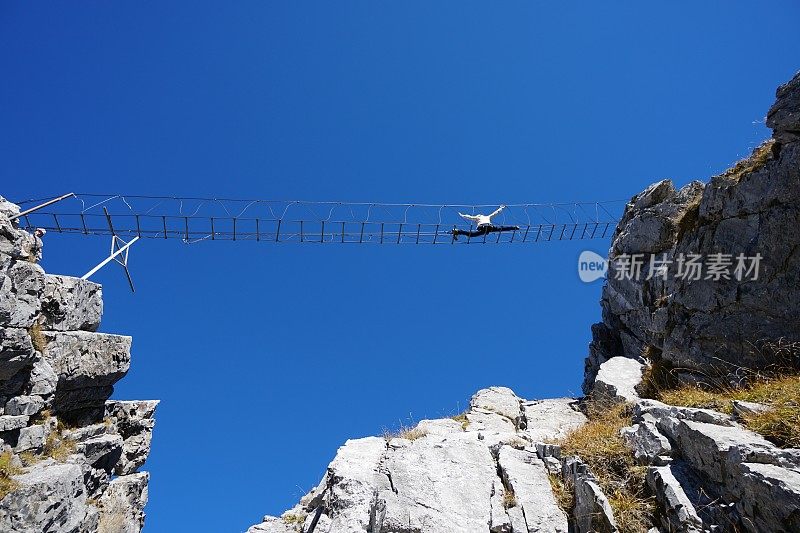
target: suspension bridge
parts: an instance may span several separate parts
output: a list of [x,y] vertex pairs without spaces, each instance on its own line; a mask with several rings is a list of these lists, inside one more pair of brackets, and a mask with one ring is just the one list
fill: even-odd
[[252,200],[83,193],[68,193],[55,197],[16,201],[22,210],[13,217],[22,228],[40,235],[46,232],[111,237],[111,248],[108,256],[81,278],[87,279],[113,260],[122,266],[133,291],[134,286],[128,267],[130,247],[140,239],[176,239],[188,244],[212,241],[252,241],[268,243],[466,245],[475,244],[511,244],[522,245],[555,241],[609,238],[621,215],[625,201],[506,205],[492,222],[517,229],[456,238],[454,228],[470,231],[474,228],[459,215],[489,214],[496,209],[498,205],[454,205]]
[[23,210],[18,218],[21,227],[33,231],[38,228],[57,233],[103,236],[116,236],[120,238],[177,239],[187,244],[209,241],[255,241],[269,243],[466,245],[473,244],[530,244],[554,241],[608,238],[620,217],[625,201],[536,204],[510,204],[494,219],[497,224],[518,226],[520,230],[494,233],[475,238],[453,239],[452,228],[472,229],[459,213],[474,215],[494,211],[498,205],[455,205],[250,200],[208,198],[143,196],[137,195],[70,193],[62,196],[17,202]]

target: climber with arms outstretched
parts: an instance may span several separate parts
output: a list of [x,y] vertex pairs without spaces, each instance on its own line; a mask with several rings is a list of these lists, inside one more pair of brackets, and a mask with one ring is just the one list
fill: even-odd
[[461,217],[471,222],[476,224],[476,229],[472,230],[465,230],[459,229],[454,225],[452,232],[454,240],[457,240],[459,235],[465,235],[471,238],[483,236],[495,232],[515,231],[520,229],[519,226],[508,226],[494,225],[490,219],[498,214],[507,206],[501,205],[498,209],[488,215],[479,214],[477,215],[470,215],[458,213]]

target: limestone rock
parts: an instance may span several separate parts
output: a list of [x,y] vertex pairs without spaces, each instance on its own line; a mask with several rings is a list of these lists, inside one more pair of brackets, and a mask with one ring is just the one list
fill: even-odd
[[762,404],[736,400],[732,400],[732,407],[734,414],[737,418],[747,418],[745,417],[761,414],[770,410],[770,407]]
[[563,466],[563,478],[571,480],[575,493],[575,503],[573,514],[576,533],[616,533],[618,530],[610,504],[607,498],[586,465],[579,458],[571,457],[565,459]]
[[149,475],[147,471],[118,477],[112,480],[100,498],[101,507],[99,521],[98,533],[137,533],[142,529],[144,522],[144,508],[148,500],[148,487]]
[[416,428],[427,435],[445,435],[451,433],[459,433],[463,431],[462,423],[452,419],[438,419],[436,420],[422,420],[417,424]]
[[376,492],[389,486],[388,476],[377,471],[386,450],[386,443],[383,438],[369,437],[364,439],[349,440],[340,448],[331,464],[328,466],[327,477],[331,486],[331,500],[336,502],[330,516],[332,520],[331,529],[335,531],[349,532],[364,531],[369,521],[373,497]]
[[534,452],[523,450],[517,450],[508,446],[503,446],[498,452],[498,463],[506,486],[513,491],[517,505],[522,509],[527,527],[527,531],[532,532],[546,531],[555,533],[560,532],[564,533],[568,532],[567,516],[558,506],[552,491],[548,490],[549,486],[547,471],[544,464]]
[[[249,528],[246,533],[297,533],[297,528],[292,524],[290,524],[278,517],[267,516],[264,517],[264,521]],[[322,531],[331,531],[329,528]]]
[[149,455],[153,429],[155,424],[154,415],[159,401],[106,401],[106,413],[114,422],[120,435],[124,439],[122,456],[115,466],[116,475],[124,475],[133,473],[142,466]]
[[[32,363],[35,357],[35,351],[29,334],[27,330],[18,328],[10,328],[0,327],[0,383],[10,379],[18,372]],[[6,387],[0,387],[1,390]]]
[[800,71],[791,80],[778,88],[776,92],[776,101],[770,109],[767,115],[766,126],[774,130],[774,137],[783,142],[792,142],[800,140]]
[[29,393],[33,395],[48,396],[55,393],[58,381],[58,377],[48,362],[43,357],[37,357],[33,364],[29,377]]
[[[7,495],[0,502],[0,531],[72,533],[131,533],[141,531],[147,499],[148,473],[130,474],[141,466],[149,451],[156,402],[109,402],[109,418],[102,420],[114,383],[126,374],[130,364],[130,338],[92,332],[98,325],[103,308],[100,285],[70,277],[46,275],[35,262],[40,257],[41,241],[7,218],[20,209],[0,197],[0,450],[11,455],[8,463],[23,472],[14,476]],[[22,452],[31,456],[22,461]],[[120,476],[112,480],[112,471]]]
[[0,254],[27,261],[36,262],[41,258],[41,240],[26,231],[19,229],[17,220],[11,221],[9,217],[19,213],[19,207],[11,203],[0,197],[0,206],[2,206],[0,213]]
[[90,438],[78,443],[76,449],[78,461],[84,461],[95,468],[102,469],[110,472],[121,456],[123,440],[120,435],[106,434]]
[[523,402],[522,406],[527,428],[523,432],[531,442],[541,442],[559,439],[563,438],[570,432],[585,424],[587,420],[586,416],[581,412],[578,406],[578,401],[573,398],[557,398],[550,399],[527,401]]
[[622,435],[627,444],[633,451],[635,459],[639,464],[654,465],[662,465],[667,463],[672,452],[672,449],[668,439],[657,430],[656,423],[656,419],[650,415],[645,415],[642,421],[628,428],[623,428]]
[[7,327],[24,328],[30,328],[40,310],[40,298],[44,285],[44,272],[39,265],[22,260],[13,259],[9,256],[0,254],[0,323]]
[[77,465],[44,462],[34,466],[29,472],[14,477],[20,488],[12,492],[0,502],[0,530],[21,533],[75,533],[86,531],[82,527],[87,518],[88,510],[82,472]]
[[665,530],[683,533],[691,533],[703,531],[703,523],[694,506],[686,494],[683,488],[676,478],[670,466],[650,467],[647,474],[647,483],[657,498],[662,517],[661,524]]
[[22,428],[26,426],[28,422],[29,417],[25,415],[2,415],[0,418],[0,432],[10,431]]
[[511,389],[504,387],[489,387],[491,388],[479,390],[472,398],[470,404],[470,409],[486,410],[490,412],[496,413],[511,420],[517,419],[521,414],[521,401]]
[[18,396],[10,399],[5,405],[5,413],[9,415],[34,415],[43,409],[45,404],[44,400],[38,396]]
[[646,399],[641,399],[635,403],[633,408],[635,420],[641,420],[647,415],[651,416],[656,420],[665,420],[670,419],[687,420],[725,426],[730,426],[735,425],[731,417],[720,412],[709,409],[684,407],[667,405],[656,400]]
[[37,424],[21,428],[19,434],[16,446],[14,448],[14,452],[19,453],[23,451],[36,450],[40,450],[44,445],[51,430],[50,427],[45,424]]
[[103,311],[102,292],[101,286],[90,281],[72,277],[49,274],[44,276],[44,287],[42,292],[40,325],[46,330],[69,331],[83,330],[88,331],[94,331],[98,328]]
[[302,521],[307,528],[316,514],[320,513],[315,533],[333,532],[392,531],[447,533],[454,531],[487,531],[498,532],[567,531],[567,516],[558,508],[551,488],[545,461],[559,465],[559,446],[536,442],[533,437],[556,438],[586,422],[585,416],[577,409],[576,400],[567,398],[526,402],[508,388],[492,387],[475,393],[465,414],[468,424],[465,430],[461,421],[449,419],[420,421],[414,439],[400,438],[381,439],[372,437],[347,441],[339,450],[319,485],[279,518],[269,517],[250,529],[250,533],[296,531]]
[[628,402],[634,402],[640,398],[635,388],[641,383],[644,368],[643,364],[636,360],[618,356],[610,359],[601,364],[596,377],[592,393],[595,399]]
[[112,393],[112,385],[126,374],[130,365],[130,337],[106,334],[85,332],[48,332],[43,333],[47,341],[43,356],[58,377],[55,404],[57,411],[65,412],[96,407],[101,413],[105,401]]
[[[767,123],[774,131],[774,142],[758,148],[750,158],[705,184],[693,183],[677,191],[670,182],[660,181],[630,199],[612,240],[610,260],[625,254],[640,254],[644,273],[637,279],[617,275],[617,267],[612,263],[601,301],[604,321],[592,328],[593,336],[585,366],[584,392],[589,393],[600,365],[614,356],[637,358],[645,352],[665,370],[680,369],[673,374],[687,380],[717,376],[721,381],[736,379],[737,369],[746,368],[757,370],[775,362],[757,341],[800,340],[800,255],[796,254],[800,241],[800,73],[778,89],[776,101],[767,115]],[[698,279],[678,277],[678,268],[694,253],[705,266],[713,255],[723,253],[732,258],[729,273],[717,280],[704,269]],[[739,254],[746,258],[760,257],[758,273],[736,272]],[[667,276],[647,276],[651,260],[664,261]]]
[[389,531],[410,527],[428,531],[475,530],[488,525],[491,518],[490,499],[497,468],[490,451],[473,433],[463,433],[450,436],[428,436],[414,441],[402,448],[388,453],[382,463],[382,468],[390,481],[390,486],[380,491],[378,496],[386,502],[386,512],[383,527]]
[[737,426],[722,426],[682,420],[674,420],[670,422],[659,421],[659,428],[663,430],[689,465],[713,483],[719,493],[721,501],[735,505],[742,527],[749,531],[793,531],[800,522],[800,454],[795,450],[779,450],[757,434]]

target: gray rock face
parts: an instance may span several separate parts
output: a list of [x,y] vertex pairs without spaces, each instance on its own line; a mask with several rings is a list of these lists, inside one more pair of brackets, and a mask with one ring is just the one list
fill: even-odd
[[[95,333],[103,311],[100,285],[70,277],[46,275],[36,263],[41,253],[41,241],[20,228],[7,217],[20,209],[0,197],[0,451],[11,454],[10,462],[23,472],[13,476],[9,493],[0,501],[0,531],[72,533],[129,533],[141,531],[147,499],[148,473],[137,473],[149,453],[156,402],[109,402],[107,419],[102,421],[113,384],[124,376],[130,365],[130,337]],[[59,422],[68,422],[68,430]]]
[[573,397],[527,401],[521,403],[524,415],[526,428],[524,433],[531,442],[540,442],[556,440],[563,438],[570,432],[585,424],[587,420],[586,416],[579,410],[578,403]]
[[558,506],[552,491],[547,490],[549,483],[546,467],[535,451],[519,450],[504,445],[499,451],[498,461],[506,487],[513,492],[516,501],[516,505],[520,507],[528,531],[546,531],[566,533],[568,529],[567,516]]
[[8,327],[25,328],[30,328],[39,312],[41,307],[40,297],[44,286],[44,272],[39,265],[23,260],[14,259],[9,256],[0,254],[0,294],[4,294],[0,301],[0,323],[6,323]]
[[112,385],[126,374],[130,365],[131,337],[78,331],[72,332],[49,332],[44,332],[46,347],[42,355],[58,377],[55,399],[55,407],[62,412],[67,412],[95,408],[102,410],[105,402],[113,391]]
[[732,408],[735,416],[740,419],[770,411],[771,408],[762,404],[751,402],[732,400]]
[[570,479],[575,492],[575,507],[573,511],[575,523],[575,532],[580,533],[616,533],[618,528],[609,502],[596,480],[589,470],[586,464],[576,457],[570,457],[565,460],[563,465],[564,473],[564,478]]
[[622,435],[625,440],[627,445],[632,449],[635,459],[639,464],[654,465],[663,465],[669,463],[672,450],[669,440],[659,432],[656,426],[657,420],[651,415],[648,414],[643,416],[640,422],[629,428],[623,428]]
[[567,532],[567,515],[557,507],[544,461],[560,455],[557,447],[535,442],[539,438],[561,435],[585,422],[585,417],[575,409],[575,399],[562,399],[526,402],[507,388],[493,387],[475,393],[466,414],[466,428],[457,420],[424,420],[417,426],[424,435],[416,439],[371,437],[349,441],[340,449],[320,484],[280,518],[268,517],[248,531],[252,533],[298,531],[301,523],[308,527],[316,512],[321,512],[314,532],[434,532],[470,531],[503,532]]
[[670,466],[648,468],[647,482],[657,499],[662,513],[661,525],[665,530],[683,533],[698,532],[703,531],[703,523],[694,506],[686,494],[683,488],[676,478]]
[[148,500],[148,489],[149,475],[146,471],[116,478],[110,482],[100,499],[101,508],[97,533],[138,533],[144,525],[144,508]]
[[796,530],[800,519],[800,450],[777,448],[761,436],[738,425],[728,416],[708,410],[675,407],[651,400],[638,400],[633,409],[635,425],[622,430],[623,437],[641,464],[653,465],[648,470],[647,481],[657,500],[659,521],[665,530],[682,532],[723,530],[760,532],[764,531],[787,532]]
[[20,230],[17,222],[9,220],[9,217],[19,213],[19,207],[0,197],[0,255],[4,255],[16,259],[20,259],[25,261],[36,262],[41,258],[41,240],[24,230]]
[[[722,381],[735,378],[737,368],[762,368],[774,362],[757,344],[763,340],[800,340],[800,255],[796,253],[800,242],[800,138],[797,119],[800,106],[800,74],[778,90],[776,103],[769,112],[768,123],[774,130],[774,143],[759,150],[748,162],[727,173],[712,178],[709,184],[692,183],[677,191],[668,180],[657,183],[631,199],[615,233],[609,255],[613,261],[623,254],[641,254],[642,274],[638,280],[618,275],[622,269],[613,263],[602,295],[603,322],[595,326],[586,364],[584,391],[590,393],[601,364],[617,355],[637,359],[645,352],[665,369],[680,369],[677,375],[685,378],[717,376]],[[677,277],[679,263],[697,253],[707,265],[712,254],[729,254],[731,262],[727,278],[714,279],[705,268],[698,279]],[[737,255],[760,258],[758,278],[740,271],[740,279],[736,279]],[[651,260],[666,261],[666,278],[657,275],[647,280]]]
[[635,388],[642,382],[644,365],[635,359],[618,356],[607,360],[601,364],[595,380],[591,395],[596,399],[601,401],[606,400],[628,402],[634,402],[640,398]]
[[118,475],[130,474],[138,470],[144,463],[149,453],[152,439],[152,434],[155,423],[154,414],[159,401],[106,401],[106,413],[114,422],[120,435],[124,439],[121,459],[116,463],[115,472]]
[[775,138],[784,143],[797,141],[800,137],[800,71],[788,82],[777,89],[776,94],[776,101],[768,112],[767,116],[766,125],[774,131]]
[[99,326],[103,311],[102,292],[101,286],[89,281],[67,276],[46,275],[44,279],[44,288],[42,293],[40,322],[43,329],[62,331],[95,331]]
[[45,463],[35,466],[26,473],[13,478],[21,486],[0,501],[0,530],[24,533],[76,533],[82,530],[90,513],[81,469],[77,465]]
[[44,400],[38,396],[18,396],[9,400],[5,405],[5,413],[9,415],[34,415],[43,409],[45,404]]

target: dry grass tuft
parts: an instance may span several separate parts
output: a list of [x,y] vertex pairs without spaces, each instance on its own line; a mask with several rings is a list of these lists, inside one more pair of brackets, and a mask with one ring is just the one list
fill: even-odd
[[503,497],[503,505],[505,509],[508,509],[516,506],[518,502],[515,493],[510,488],[506,488]]
[[400,430],[399,437],[402,438],[407,439],[412,441],[418,439],[427,435],[427,432],[417,427],[413,428],[403,428]]
[[451,419],[461,423],[462,430],[466,431],[466,430],[469,425],[469,421],[467,417],[467,412],[463,412],[459,414],[451,417]]
[[771,158],[772,154],[772,148],[774,144],[774,139],[769,139],[754,149],[750,156],[738,162],[732,167],[719,176],[733,182],[737,182],[743,177],[762,168]]
[[398,429],[393,431],[386,429],[383,430],[383,437],[387,442],[394,438],[401,438],[413,441],[423,437],[428,434],[426,431],[417,427],[406,426],[402,424]]
[[800,375],[790,375],[781,377],[765,378],[744,386],[710,389],[705,389],[695,386],[687,386],[660,392],[659,399],[664,402],[673,405],[714,409],[730,414],[732,410],[731,401],[736,400],[760,403],[772,407],[769,411],[745,417],[743,421],[746,427],[759,433],[780,447],[800,447]]
[[33,324],[29,330],[29,334],[32,342],[33,347],[39,352],[42,353],[45,351],[47,344],[47,340],[41,328],[41,326],[38,322]]
[[610,404],[599,402],[589,402],[586,407],[589,422],[567,435],[561,443],[562,455],[578,455],[589,467],[609,500],[621,533],[646,532],[652,525],[652,518],[654,511],[654,503],[647,493],[645,478],[646,468],[636,464],[631,451],[626,445],[619,433],[622,427],[629,426],[632,422],[628,406],[623,404]]
[[52,458],[58,462],[64,462],[69,456],[75,452],[76,444],[73,440],[65,438],[57,433],[55,430],[48,435],[42,452],[42,456]]
[[552,491],[559,506],[570,517],[574,506],[575,495],[574,490],[570,483],[564,481],[560,475],[552,474],[548,474],[549,479]]
[[15,490],[20,485],[11,477],[22,472],[12,461],[13,455],[11,452],[5,452],[0,455],[0,499],[4,498],[7,495]]
[[301,524],[301,525],[305,522],[306,516],[301,514],[297,514],[288,512],[282,515],[281,517],[284,522],[288,524]]

